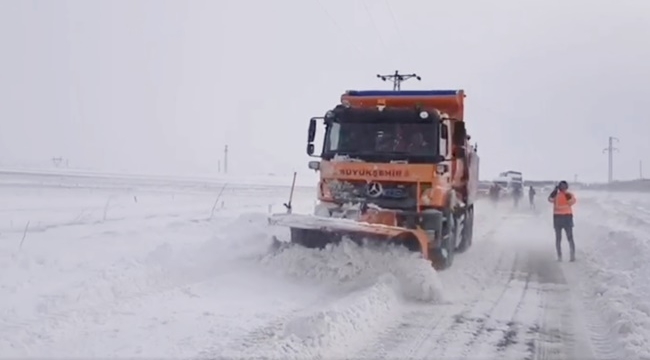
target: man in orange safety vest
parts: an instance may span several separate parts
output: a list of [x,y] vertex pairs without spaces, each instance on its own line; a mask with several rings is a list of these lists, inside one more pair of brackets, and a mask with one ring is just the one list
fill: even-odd
[[570,246],[570,261],[575,261],[575,246],[573,234],[573,225],[574,227],[572,206],[576,203],[576,199],[575,195],[568,191],[568,183],[565,181],[561,181],[549,196],[547,200],[553,204],[553,222],[556,238],[556,249],[558,261],[562,260],[561,242],[562,238],[562,229],[566,232],[567,239]]

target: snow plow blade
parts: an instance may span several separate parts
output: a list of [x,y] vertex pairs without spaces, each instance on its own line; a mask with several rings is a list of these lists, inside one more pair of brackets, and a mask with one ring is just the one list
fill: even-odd
[[269,225],[289,227],[291,231],[291,242],[309,248],[323,248],[330,243],[338,243],[345,237],[361,245],[365,241],[382,241],[388,243],[402,245],[412,251],[420,252],[425,259],[429,259],[429,242],[426,232],[418,229],[409,229],[401,227],[357,221],[352,219],[323,217],[314,215],[292,214],[274,214],[269,217]]

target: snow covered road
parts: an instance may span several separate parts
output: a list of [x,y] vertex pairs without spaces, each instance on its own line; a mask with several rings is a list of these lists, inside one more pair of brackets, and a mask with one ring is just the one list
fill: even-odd
[[[478,206],[475,244],[467,253],[457,256],[453,268],[437,274],[426,262],[402,249],[367,249],[346,243],[320,251],[288,246],[272,249],[265,220],[269,210],[281,211],[288,194],[288,186],[228,185],[216,203],[223,184],[180,181],[154,182],[48,176],[3,174],[0,186],[0,352],[3,357],[152,357],[217,358],[223,357],[314,358],[568,359],[589,358],[650,359],[650,288],[648,284],[650,247],[650,198],[615,196],[615,201],[603,195],[577,192],[580,202],[576,214],[577,263],[556,263],[549,208],[543,203],[537,211],[485,204]],[[298,188],[295,198],[295,212],[309,211],[313,203],[314,189]]]

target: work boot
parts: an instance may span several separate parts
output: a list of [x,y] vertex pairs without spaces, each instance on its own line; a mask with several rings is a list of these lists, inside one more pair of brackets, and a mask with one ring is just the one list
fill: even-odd
[[570,261],[573,262],[575,262],[576,258],[575,260],[575,254],[573,253],[571,253],[570,257]]
[[557,254],[557,261],[560,262],[562,261],[562,256],[561,254]]

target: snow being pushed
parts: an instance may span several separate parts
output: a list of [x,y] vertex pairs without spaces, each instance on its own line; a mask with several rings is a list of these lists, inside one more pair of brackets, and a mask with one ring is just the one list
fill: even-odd
[[338,244],[329,244],[325,249],[311,249],[287,243],[283,243],[270,252],[261,257],[261,262],[272,270],[289,276],[295,279],[335,286],[340,289],[360,289],[376,284],[379,279],[395,278],[394,287],[404,300],[431,302],[440,302],[444,301],[442,284],[436,272],[432,267],[429,261],[421,258],[419,253],[414,253],[403,247],[387,245],[361,246],[349,240],[344,240]]

